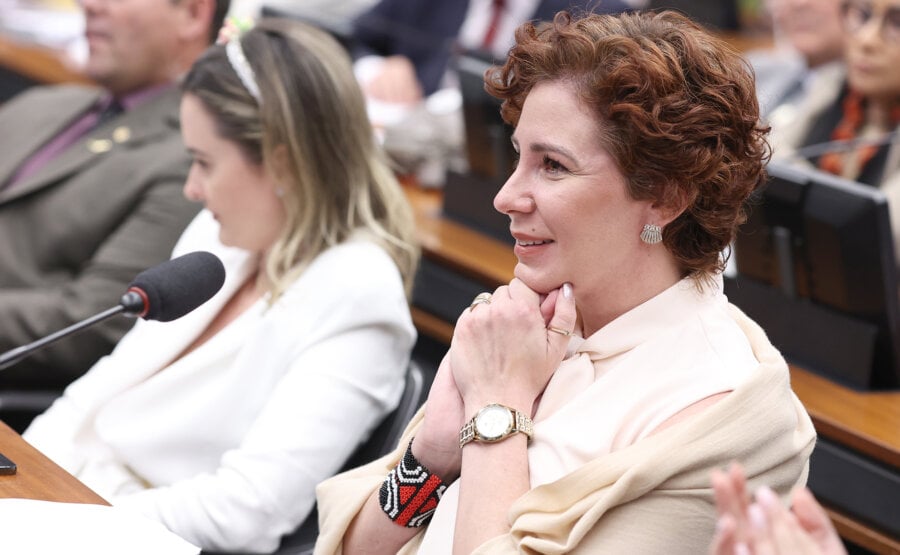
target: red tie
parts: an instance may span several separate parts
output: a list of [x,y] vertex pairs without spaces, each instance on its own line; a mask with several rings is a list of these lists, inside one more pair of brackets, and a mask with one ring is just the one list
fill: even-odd
[[482,44],[482,49],[486,50],[490,49],[494,40],[501,19],[504,6],[504,0],[493,0],[492,7],[492,13],[489,25],[485,34]]

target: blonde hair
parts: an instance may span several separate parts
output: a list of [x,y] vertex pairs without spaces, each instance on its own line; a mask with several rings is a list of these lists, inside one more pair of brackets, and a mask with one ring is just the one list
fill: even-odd
[[287,225],[267,255],[263,268],[270,283],[273,302],[289,286],[315,257],[328,248],[342,243],[353,233],[364,232],[387,251],[395,261],[409,295],[419,256],[411,208],[374,135],[366,111],[363,96],[352,72],[350,59],[340,45],[328,34],[295,20],[265,19],[238,39],[262,96],[258,103],[233,71],[222,45],[210,48],[186,76],[182,89],[197,96],[215,118],[220,136],[236,142],[250,161],[263,164],[283,183]]

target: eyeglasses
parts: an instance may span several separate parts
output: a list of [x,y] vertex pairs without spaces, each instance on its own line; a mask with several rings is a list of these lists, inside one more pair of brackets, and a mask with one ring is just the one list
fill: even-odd
[[883,10],[874,11],[871,3],[850,0],[841,3],[841,11],[844,27],[847,32],[852,34],[857,33],[872,21],[874,16],[881,34],[885,42],[900,43],[900,6],[893,6]]

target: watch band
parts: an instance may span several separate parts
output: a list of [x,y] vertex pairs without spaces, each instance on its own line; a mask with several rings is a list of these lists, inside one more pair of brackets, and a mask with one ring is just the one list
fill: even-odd
[[[500,441],[516,433],[524,433],[530,441],[533,435],[533,423],[531,419],[528,415],[510,407],[496,403],[487,405],[478,411],[474,417],[464,424],[459,433],[459,442],[460,448],[473,441],[491,443]],[[480,415],[486,410],[499,408],[507,410],[511,416],[511,421],[509,427],[497,437],[489,438],[482,436],[479,432],[477,426],[477,421]]]

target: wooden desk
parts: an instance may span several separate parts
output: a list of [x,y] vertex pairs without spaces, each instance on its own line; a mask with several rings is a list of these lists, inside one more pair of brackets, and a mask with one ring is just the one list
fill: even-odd
[[0,66],[29,78],[36,82],[49,84],[64,83],[74,83],[91,84],[90,80],[81,72],[67,63],[60,53],[52,49],[35,45],[28,45],[0,34]]
[[775,46],[773,36],[769,33],[726,32],[716,34],[717,36],[727,42],[736,50],[742,53],[757,50],[772,50]]
[[[792,388],[807,410],[820,436],[849,449],[863,454],[894,469],[900,469],[900,392],[858,392],[844,387],[821,376],[791,365],[791,380]],[[890,536],[863,524],[833,508],[827,508],[841,536],[876,553],[900,554],[900,538]]]
[[0,498],[22,498],[51,501],[108,505],[109,503],[29,444],[17,433],[0,420],[0,452],[17,464],[17,474],[6,476],[0,476]]
[[[508,283],[513,278],[513,269],[517,261],[510,246],[442,216],[442,195],[439,190],[425,189],[406,185],[405,190],[412,205],[424,258],[483,284],[486,290],[491,291],[499,285]],[[413,306],[413,315],[417,328],[423,333],[449,346],[453,331],[453,323]]]
[[[791,371],[793,389],[808,411],[819,435],[900,471],[900,392],[856,392],[793,365]],[[414,210],[424,258],[478,282],[488,291],[511,280],[516,259],[510,246],[443,217],[441,192],[406,186],[406,192]],[[833,509],[827,509],[843,538],[877,553],[900,554],[900,538],[889,536]],[[415,307],[412,314],[420,333],[449,345],[454,325],[445,319]]]

